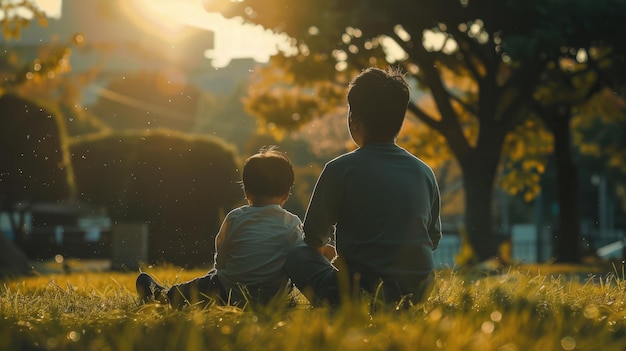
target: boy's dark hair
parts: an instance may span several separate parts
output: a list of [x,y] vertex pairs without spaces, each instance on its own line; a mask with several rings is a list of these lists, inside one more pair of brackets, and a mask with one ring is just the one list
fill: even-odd
[[400,69],[390,67],[386,70],[372,67],[365,70],[352,80],[349,86],[347,98],[351,113],[367,128],[368,133],[385,137],[395,137],[399,132],[403,122],[410,97],[410,89]]
[[245,162],[243,169],[242,183],[245,191],[251,195],[261,197],[273,197],[288,194],[294,182],[294,173],[292,165],[285,153],[276,150],[276,146],[268,146],[260,149],[258,153],[248,158]]

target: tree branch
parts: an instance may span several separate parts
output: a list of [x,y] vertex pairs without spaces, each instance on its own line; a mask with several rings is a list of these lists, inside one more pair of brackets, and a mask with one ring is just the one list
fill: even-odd
[[441,133],[442,129],[441,122],[435,119],[414,103],[410,102],[408,105],[408,110],[414,114],[417,118],[431,128]]
[[450,94],[447,90],[442,81],[440,73],[437,69],[436,62],[429,54],[424,47],[421,42],[417,43],[413,42],[408,43],[402,40],[392,31],[388,31],[385,33],[381,33],[390,37],[409,55],[409,59],[417,64],[423,75],[423,81],[430,89],[431,94],[436,104],[442,119],[438,121],[427,115],[413,104],[409,104],[409,110],[412,112],[425,123],[445,136],[452,151],[456,154],[458,158],[462,158],[470,152],[471,147],[464,133],[456,111],[454,109],[451,103]]
[[509,89],[514,89],[518,91],[517,97],[507,106],[497,113],[509,128],[513,126],[519,117],[518,113],[523,106],[531,106],[534,100],[533,95],[535,89],[539,83],[538,79],[543,69],[546,65],[544,61],[538,62],[534,60],[529,62],[522,62],[521,66],[514,70],[510,78],[503,84],[501,91],[505,91]]
[[456,42],[459,49],[463,56],[463,60],[466,62],[466,66],[477,83],[479,87],[483,84],[484,78],[479,72],[477,68],[472,61],[472,51],[468,50],[463,44],[471,45],[467,40],[460,40],[465,34],[453,27],[449,31]]
[[458,96],[449,92],[448,91],[448,96],[457,103],[464,109],[471,114],[477,117],[478,116],[478,112],[475,108],[464,101]]
[[[442,94],[444,94],[450,99],[455,101],[461,106],[468,112],[476,116],[476,109],[473,108],[466,103],[457,96],[453,94],[442,84],[441,89]],[[394,32],[393,34],[389,34],[391,37],[403,50],[411,55],[411,51],[413,51],[409,45],[398,37]],[[441,53],[441,55],[450,56],[445,54]],[[437,53],[433,54],[436,55]],[[424,83],[426,82],[421,81]],[[436,74],[439,75],[439,73]],[[427,85],[429,84],[424,84]]]

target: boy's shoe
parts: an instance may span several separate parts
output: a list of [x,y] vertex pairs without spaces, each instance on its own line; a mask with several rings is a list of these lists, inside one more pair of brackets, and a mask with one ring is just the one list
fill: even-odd
[[165,287],[159,284],[147,273],[141,272],[138,276],[136,280],[136,289],[139,296],[140,301],[143,303],[151,302],[155,301],[161,303],[167,303],[166,291]]

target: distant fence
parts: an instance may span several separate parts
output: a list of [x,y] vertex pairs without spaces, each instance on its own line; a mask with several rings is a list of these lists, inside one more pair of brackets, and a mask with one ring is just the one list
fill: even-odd
[[[553,255],[552,235],[546,227],[538,237],[535,224],[517,224],[512,227],[511,236],[498,235],[498,241],[511,240],[511,257],[515,262],[528,263],[547,262]],[[626,244],[625,233],[621,230],[606,231],[602,233],[596,230],[589,230],[582,238],[583,253],[588,254],[595,254],[602,258],[623,258],[623,251]],[[453,268],[455,264],[455,259],[461,248],[461,241],[458,233],[445,233],[438,247],[434,252],[434,263],[437,268]]]

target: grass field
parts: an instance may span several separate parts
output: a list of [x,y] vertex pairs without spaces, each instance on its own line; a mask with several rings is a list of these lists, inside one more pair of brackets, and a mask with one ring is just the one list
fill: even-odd
[[[626,285],[621,267],[611,273],[582,277],[573,270],[565,275],[538,266],[527,268],[511,268],[502,270],[497,274],[439,271],[434,289],[428,300],[405,311],[386,310],[371,314],[367,302],[354,303],[332,312],[324,308],[310,308],[303,299],[298,307],[274,306],[265,309],[195,306],[180,311],[156,304],[138,305],[134,288],[135,273],[97,272],[62,273],[5,281],[0,292],[0,350],[292,350],[296,351],[341,350],[483,350],[513,351],[518,350],[626,350]],[[187,271],[171,267],[148,269],[167,286],[200,275],[205,271]]]

